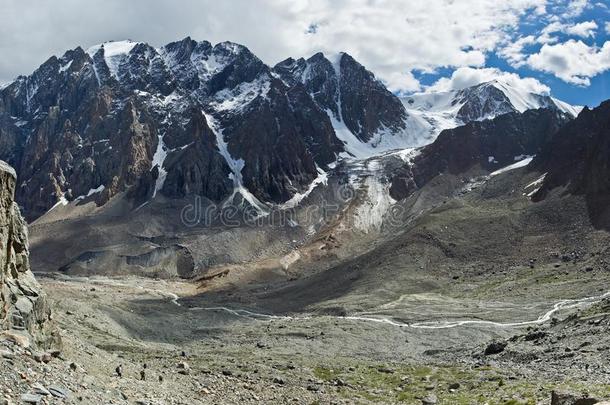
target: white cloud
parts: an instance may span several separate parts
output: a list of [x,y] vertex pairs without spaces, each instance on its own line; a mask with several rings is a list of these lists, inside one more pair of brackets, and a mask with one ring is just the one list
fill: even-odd
[[[553,64],[550,60],[544,61],[543,58],[555,60],[557,65],[561,65],[563,56],[553,51],[565,47],[563,46],[554,48],[549,46],[559,42],[559,37],[552,34],[563,33],[573,37],[588,38],[594,38],[599,25],[593,20],[576,23],[564,23],[559,16],[554,15],[549,18],[551,22],[539,31],[537,38],[533,35],[518,38],[498,50],[498,55],[502,57],[514,68],[520,68],[528,64],[536,69],[551,73],[557,72],[560,70],[558,66],[554,68],[549,67]],[[570,78],[566,81],[582,85],[589,82],[578,76],[579,75],[562,74],[562,78]],[[535,43],[542,44],[543,47],[538,54],[529,55],[525,50],[526,47]],[[586,2],[579,2],[578,10],[587,7]],[[605,30],[610,33],[610,22],[606,22]],[[574,50],[572,45],[566,45],[569,49]]]
[[610,21],[608,22],[606,22],[605,25],[605,29],[606,33],[610,35]]
[[597,22],[593,21],[587,21],[580,23],[565,27],[565,33],[583,38],[594,37],[595,33],[598,28]]
[[[607,55],[610,44],[601,49],[576,41],[559,42],[557,32],[580,38],[589,38],[603,28],[610,34],[610,21],[603,24],[590,21],[573,22],[595,3],[584,0],[257,0],[235,0],[223,2],[215,0],[182,0],[179,8],[166,0],[109,0],[92,3],[83,8],[81,0],[56,0],[52,2],[26,2],[19,0],[3,0],[0,22],[0,80],[9,80],[18,74],[31,72],[49,56],[80,45],[86,47],[106,40],[129,38],[159,46],[189,35],[198,40],[208,40],[214,43],[227,40],[244,44],[269,65],[288,57],[307,57],[320,50],[331,55],[341,51],[348,52],[383,80],[393,91],[413,91],[421,87],[412,71],[434,72],[441,67],[458,68],[484,68],[488,54],[496,52],[514,67],[530,66],[534,69],[550,73],[568,82],[587,86],[590,78],[608,69]],[[519,34],[520,23],[533,24],[538,19],[549,23],[539,32]],[[543,47],[531,56],[532,49]],[[458,69],[460,75],[469,70]]]
[[[385,83],[391,86],[392,90],[397,92],[404,93],[408,93],[417,91],[421,89],[421,85],[419,81],[415,77],[411,71],[406,71],[402,70],[404,71],[389,72],[380,77]],[[371,66],[364,65],[368,68]]]
[[563,17],[568,19],[577,17],[581,15],[589,6],[589,0],[569,0],[564,13],[563,12]]
[[584,38],[594,37],[597,29],[599,28],[595,21],[591,20],[592,21],[586,21],[574,24],[566,24],[558,21],[554,21],[542,29],[538,38],[537,41],[542,44],[549,44],[558,42],[558,38],[550,34],[563,33],[573,36]]
[[591,78],[610,69],[610,41],[606,41],[602,48],[587,45],[581,41],[570,40],[564,43],[552,45],[547,44],[543,45],[539,52],[528,57],[527,64],[534,69],[553,74],[557,77],[569,83],[584,86],[590,85],[590,78]]
[[508,44],[503,48],[498,51],[499,56],[500,56],[507,60],[512,66],[517,68],[523,66],[525,63],[526,55],[524,52],[524,48],[537,42],[535,37],[532,35],[520,38],[513,42]]
[[558,41],[557,37],[550,35],[554,33],[561,32],[566,26],[558,21],[554,21],[542,29],[538,38],[537,37],[537,42],[543,44],[550,43],[554,43]]
[[167,0],[109,0],[83,5],[81,0],[56,0],[52,2],[26,2],[19,0],[4,0],[0,17],[0,77],[6,80],[17,74],[30,72],[47,57],[78,45],[85,47],[107,40],[128,38],[147,42],[157,46],[189,35],[196,39],[217,42],[228,40],[243,43],[270,65],[288,57],[309,56],[319,50],[329,54],[345,50],[374,72],[394,90],[415,88],[417,84],[410,71],[414,69],[433,71],[441,67],[484,66],[487,53],[497,49],[518,26],[528,13],[543,14],[549,0],[290,0],[236,0],[228,1],[206,0],[182,0],[179,7]]
[[[286,12],[293,16],[289,20],[300,21],[296,26],[307,26],[313,21],[319,25],[316,35],[310,35],[300,44],[305,54],[317,49],[329,52],[344,50],[369,67],[394,90],[413,88],[413,78],[395,73],[415,69],[431,72],[439,67],[484,66],[487,53],[496,50],[506,37],[507,32],[517,28],[527,9],[542,14],[547,0],[513,0],[495,1],[491,0],[445,1],[416,0],[404,1],[376,0],[326,1],[298,0]],[[278,7],[286,8],[286,1],[274,0]],[[295,32],[291,37],[300,43],[299,34]]]
[[545,95],[550,94],[550,88],[533,78],[521,78],[518,74],[512,73],[504,72],[496,68],[477,68],[463,67],[455,70],[450,78],[441,78],[436,83],[429,87],[430,90],[437,91],[459,90],[482,83],[497,80],[507,84],[516,89],[526,92]]

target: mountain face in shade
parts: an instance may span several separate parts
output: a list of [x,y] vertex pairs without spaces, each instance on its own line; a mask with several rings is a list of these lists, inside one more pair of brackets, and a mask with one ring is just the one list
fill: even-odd
[[596,108],[591,110],[586,107],[576,119],[567,124],[545,144],[542,150],[532,163],[531,168],[543,174],[540,189],[531,197],[535,201],[540,201],[555,189],[571,194],[584,195],[587,201],[589,212],[595,224],[606,228],[610,226],[610,101],[606,101]]
[[[0,157],[15,167],[19,175],[16,197],[28,220],[35,219],[58,204],[93,201],[102,204],[123,191],[135,207],[158,198],[181,199],[195,194],[217,203],[229,201],[254,208],[262,214],[302,193],[340,158],[366,158],[391,150],[417,146],[433,141],[442,125],[431,128],[432,120],[422,117],[422,100],[408,104],[386,89],[382,82],[346,53],[332,60],[319,53],[307,59],[287,59],[271,69],[242,45],[226,42],[214,45],[186,38],[157,49],[141,42],[125,41],[103,43],[85,50],[76,48],[59,57],[53,56],[29,76],[22,76],[0,91]],[[522,110],[522,106],[510,109],[499,93],[472,89],[454,95],[455,122],[478,119],[483,116]]]
[[303,86],[322,110],[327,111],[333,120],[335,127],[346,127],[347,135],[356,139],[345,139],[343,134],[336,134],[346,142],[359,142],[376,147],[383,137],[391,137],[407,130],[406,122],[407,116],[405,109],[398,98],[392,93],[369,71],[347,54],[343,53],[337,56],[336,60],[332,61],[325,57],[321,52],[307,59],[288,59],[276,65],[273,70],[285,82],[291,86]]
[[400,200],[405,198],[435,177],[442,174],[460,175],[474,168],[478,168],[488,172],[492,172],[537,154],[559,128],[571,119],[568,115],[553,109],[541,109],[537,110],[529,110],[522,114],[516,112],[505,114],[491,120],[475,121],[454,129],[443,131],[433,143],[420,149],[411,160],[398,170],[392,179],[390,193],[394,199]]

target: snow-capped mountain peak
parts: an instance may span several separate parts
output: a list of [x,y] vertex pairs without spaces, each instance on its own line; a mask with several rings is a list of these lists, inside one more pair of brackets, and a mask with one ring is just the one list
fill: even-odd
[[[581,109],[551,97],[547,94],[538,94],[519,88],[501,80],[493,80],[462,89],[443,91],[427,91],[400,98],[403,103],[412,122],[416,123],[413,136],[416,144],[411,146],[420,146],[432,142],[445,129],[454,128],[469,122],[495,118],[500,115],[515,112],[522,113],[527,110],[543,108],[556,109],[573,117],[577,116]],[[414,133],[419,131],[419,137]]]
[[530,92],[526,90],[516,88],[508,83],[501,80],[494,80],[481,85],[484,86],[492,86],[501,91],[508,99],[513,107],[519,112],[523,112],[530,109],[547,108],[556,108],[565,113],[569,114],[575,118],[583,107],[572,106],[566,103],[551,97],[547,94],[538,94]]

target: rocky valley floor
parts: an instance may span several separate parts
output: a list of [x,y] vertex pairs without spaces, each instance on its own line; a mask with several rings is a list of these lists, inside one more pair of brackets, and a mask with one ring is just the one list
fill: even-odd
[[[287,267],[275,260],[253,260],[241,265],[219,266],[207,271],[220,276],[181,281],[117,274],[88,276],[50,272],[36,273],[51,301],[54,319],[61,329],[64,347],[60,353],[34,353],[20,346],[18,337],[3,336],[0,385],[6,402],[97,404],[199,404],[287,403],[310,404],[395,403],[418,404],[566,404],[593,403],[610,398],[610,345],[607,338],[610,327],[610,260],[608,231],[591,226],[582,198],[551,198],[535,205],[521,191],[540,175],[515,171],[465,188],[448,198],[434,194],[456,179],[445,176],[404,204],[435,201],[426,212],[382,234],[355,236],[333,221],[296,250],[299,259]],[[51,230],[70,223],[57,221],[44,228],[33,226],[35,240]],[[240,240],[246,248],[249,240],[245,233]]]
[[[108,403],[161,404],[228,403],[376,403],[507,404],[550,403],[552,390],[566,390],[580,397],[608,398],[610,379],[607,336],[610,325],[610,300],[599,297],[607,275],[588,280],[594,299],[569,304],[551,314],[549,322],[510,326],[475,324],[453,326],[444,321],[489,319],[509,323],[534,321],[555,307],[555,299],[540,294],[570,282],[569,277],[553,278],[533,292],[529,301],[513,301],[509,295],[479,302],[430,292],[399,299],[401,305],[381,305],[378,312],[345,316],[310,314],[260,314],[256,308],[240,308],[238,302],[226,306],[211,302],[191,284],[139,279],[75,278],[54,275],[39,277],[52,299],[55,318],[61,328],[65,346],[60,354],[31,353],[8,340],[3,341],[0,362],[3,397],[10,403],[24,402],[101,404]],[[497,282],[493,277],[474,281],[481,288],[490,288]],[[472,311],[455,313],[458,305],[468,306]],[[418,324],[406,321],[418,318]]]

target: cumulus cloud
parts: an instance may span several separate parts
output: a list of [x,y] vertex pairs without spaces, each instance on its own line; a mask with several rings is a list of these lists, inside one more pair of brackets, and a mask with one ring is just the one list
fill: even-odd
[[507,45],[503,48],[499,50],[498,54],[505,59],[514,67],[520,67],[525,65],[527,56],[524,52],[524,48],[537,42],[535,36],[531,35],[519,38],[515,41]]
[[436,83],[429,87],[430,90],[437,91],[459,90],[482,83],[496,80],[505,83],[512,87],[526,92],[545,95],[550,94],[550,88],[533,78],[523,78],[517,74],[513,73],[504,72],[496,68],[477,68],[463,67],[455,70],[450,78],[441,78]]
[[603,47],[590,46],[580,41],[570,40],[563,43],[552,45],[544,44],[538,53],[530,55],[527,60],[527,64],[534,69],[550,73],[563,80],[569,83],[584,86],[589,86],[591,78],[610,69],[610,41],[605,42]]
[[427,72],[443,67],[484,66],[488,53],[496,50],[510,32],[516,30],[527,13],[545,14],[548,0],[471,0],[467,1],[431,0],[236,0],[228,1],[206,0],[183,0],[178,3],[166,0],[109,0],[84,4],[81,0],[56,0],[52,2],[28,2],[20,0],[3,0],[0,19],[0,79],[8,80],[20,73],[29,73],[49,56],[79,45],[85,47],[111,39],[130,39],[148,42],[156,46],[190,35],[196,39],[218,42],[228,40],[244,44],[267,63],[273,64],[289,56],[308,56],[318,51],[329,53],[347,51],[374,72],[394,90],[406,90],[418,88],[417,81],[410,72],[415,69]]
[[552,34],[560,32],[564,29],[565,25],[557,21],[553,21],[553,22],[544,27],[540,32],[536,42],[543,44],[550,43],[554,43],[558,42],[558,38]]
[[594,37],[595,33],[598,28],[597,22],[593,21],[584,22],[565,27],[565,33],[583,38]]
[[[555,20],[541,29],[537,38],[532,35],[521,37],[509,43],[498,51],[498,55],[504,58],[512,67],[519,68],[528,65],[534,69],[554,74],[567,82],[580,85],[588,85],[590,77],[606,69],[599,70],[599,66],[604,66],[603,61],[597,61],[603,55],[596,55],[595,47],[590,47],[581,42],[577,42],[573,40],[553,46],[559,42],[559,38],[552,34],[563,33],[573,37],[588,38],[594,38],[599,25],[593,20],[569,24]],[[525,48],[536,43],[544,45],[537,53],[531,54],[526,52]],[[574,73],[575,67],[567,67],[572,63],[585,63],[582,67],[584,74]],[[586,72],[598,72],[590,74]]]
[[597,29],[599,28],[595,21],[591,20],[573,24],[568,24],[555,21],[549,24],[541,30],[537,42],[544,44],[557,43],[559,39],[551,34],[562,33],[573,36],[584,38],[594,37]]
[[[85,6],[81,0],[56,0],[52,2],[28,2],[21,0],[3,0],[0,12],[0,82],[9,81],[17,75],[31,72],[51,55],[57,55],[78,45],[85,47],[108,40],[129,38],[159,46],[187,36],[216,43],[227,40],[245,44],[267,64],[274,64],[287,57],[307,57],[319,51],[332,55],[342,51],[348,52],[372,71],[394,91],[415,91],[422,87],[412,72],[434,73],[440,68],[455,68],[459,75],[485,76],[485,67],[489,54],[497,53],[515,68],[526,67],[552,74],[570,83],[587,85],[591,77],[607,69],[607,45],[600,49],[577,41],[560,42],[558,32],[577,38],[590,38],[602,27],[610,34],[610,22],[601,27],[594,21],[574,22],[593,4],[586,0],[265,0],[252,1],[181,0],[178,6],[170,0],[107,0],[103,2],[90,2]],[[520,35],[520,26],[525,23],[539,26],[537,30]],[[548,22],[542,28],[537,20]]]
[[585,10],[589,7],[589,0],[569,0],[567,4],[565,12],[563,14],[563,18],[573,18],[582,15]]

